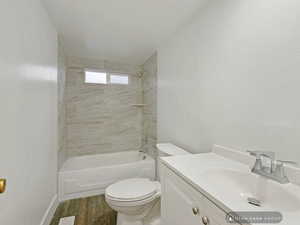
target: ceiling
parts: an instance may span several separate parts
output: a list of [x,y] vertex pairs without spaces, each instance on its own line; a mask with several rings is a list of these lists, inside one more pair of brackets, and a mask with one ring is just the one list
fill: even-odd
[[62,37],[65,49],[67,55],[80,57],[111,60],[134,64],[142,64],[147,58],[153,54],[159,45],[176,31],[177,28],[187,22],[200,7],[204,0],[43,0],[45,6],[59,33]]

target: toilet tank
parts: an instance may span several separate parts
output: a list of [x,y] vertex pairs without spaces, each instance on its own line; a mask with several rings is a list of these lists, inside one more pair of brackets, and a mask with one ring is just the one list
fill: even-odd
[[[158,157],[163,157],[174,156],[183,155],[192,154],[187,151],[173,144],[169,143],[161,143],[156,145],[158,152]],[[160,174],[160,163],[158,159],[157,168],[157,178],[160,182],[161,179]]]

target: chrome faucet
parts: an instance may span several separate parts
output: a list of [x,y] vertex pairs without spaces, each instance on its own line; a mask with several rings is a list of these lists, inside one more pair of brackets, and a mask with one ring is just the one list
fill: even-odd
[[[276,181],[282,184],[284,184],[289,183],[289,179],[286,175],[284,165],[286,164],[290,164],[295,165],[298,163],[291,161],[275,160],[275,154],[274,152],[254,151],[248,151],[251,155],[256,157],[256,160],[251,172]],[[263,157],[268,158],[270,163],[266,166],[263,165]]]

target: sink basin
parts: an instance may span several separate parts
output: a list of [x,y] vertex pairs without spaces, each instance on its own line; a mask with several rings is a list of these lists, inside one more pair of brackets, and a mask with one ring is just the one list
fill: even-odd
[[[253,173],[251,173],[250,168],[255,159],[247,158],[247,163],[242,163],[233,159],[233,154],[237,153],[228,152],[227,158],[214,153],[205,153],[193,155],[163,158],[162,162],[174,171],[185,180],[189,183],[197,190],[226,212],[230,212],[234,211],[241,212],[279,212],[282,216],[282,221],[277,225],[298,225],[300,220],[300,186],[293,183],[285,184],[281,184]],[[248,198],[253,198],[261,202],[261,206],[256,206],[248,203]],[[232,158],[228,159],[229,155],[232,156]]]
[[202,173],[202,178],[205,179],[205,183],[216,193],[224,193],[223,191],[225,188],[227,199],[234,201],[240,201],[244,203],[244,204],[248,204],[248,197],[252,197],[261,201],[261,206],[250,206],[257,210],[270,210],[284,212],[292,212],[300,210],[300,200],[299,195],[297,195],[288,187],[294,185],[290,184],[283,185],[250,172],[242,172],[233,170],[225,169],[211,169]]

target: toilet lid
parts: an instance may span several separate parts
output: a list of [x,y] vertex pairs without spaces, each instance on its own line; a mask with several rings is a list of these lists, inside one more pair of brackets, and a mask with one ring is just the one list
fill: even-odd
[[157,187],[154,182],[152,182],[148,179],[139,178],[135,178],[133,179],[129,179],[118,182],[109,186],[106,190],[106,194],[108,197],[122,201],[129,201],[142,200],[150,197],[154,195],[157,191]]

